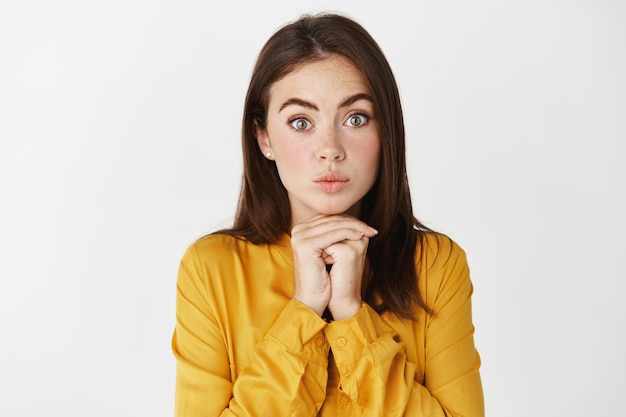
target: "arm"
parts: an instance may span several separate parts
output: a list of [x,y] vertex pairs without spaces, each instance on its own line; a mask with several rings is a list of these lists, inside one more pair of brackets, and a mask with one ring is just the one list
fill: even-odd
[[357,314],[350,319],[333,322],[324,330],[338,366],[342,391],[352,399],[352,403],[358,412],[354,415],[371,416],[409,416],[422,417],[449,416],[484,417],[482,388],[478,371],[480,360],[473,343],[473,330],[470,300],[472,289],[464,253],[456,246],[443,266],[435,266],[429,272],[434,279],[439,273],[437,293],[430,303],[436,314],[428,319],[425,329],[424,366],[425,383],[421,384],[414,379],[418,365],[407,360],[405,343],[424,343],[422,340],[399,340],[399,336],[385,320],[365,303]]
[[290,415],[315,416],[324,399],[326,386],[328,346],[323,340],[322,328],[327,324],[307,307],[295,300],[289,301],[260,343],[252,351],[250,365],[243,369],[237,378],[233,381],[229,356],[232,347],[227,346],[216,308],[216,303],[209,294],[207,286],[208,277],[193,246],[186,253],[181,262],[177,283],[176,324],[172,342],[173,351],[177,361],[175,407],[176,417],[191,416],[195,417]]

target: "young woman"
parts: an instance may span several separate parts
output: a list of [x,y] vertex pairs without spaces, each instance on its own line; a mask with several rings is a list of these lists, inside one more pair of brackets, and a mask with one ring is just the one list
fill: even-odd
[[369,34],[353,20],[337,15],[306,16],[280,29],[267,41],[257,61],[246,98],[243,125],[244,178],[234,226],[202,238],[187,250],[180,264],[177,289],[177,320],[172,345],[177,361],[176,416],[455,416],[472,417],[484,415],[478,355],[474,346],[470,302],[472,287],[464,252],[453,241],[424,227],[413,216],[406,173],[403,117],[395,79],[383,54]]

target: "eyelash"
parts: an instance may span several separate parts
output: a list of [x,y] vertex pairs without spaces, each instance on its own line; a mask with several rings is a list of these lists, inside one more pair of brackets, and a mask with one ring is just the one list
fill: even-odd
[[[306,117],[300,116],[296,116],[288,119],[288,124],[297,132],[302,132],[308,129],[312,124]],[[351,127],[358,128],[367,125],[371,119],[371,115],[365,112],[361,111],[356,111],[350,114],[349,114],[346,120],[345,124],[348,124],[350,120],[355,116],[360,116],[365,119],[360,125],[348,125]],[[296,122],[300,120],[304,120],[307,124],[307,128],[303,129],[297,129],[294,125],[295,121]]]
[[306,130],[306,128],[304,129],[297,129],[294,125],[294,123],[300,120],[304,120],[308,124],[307,129],[312,124],[306,117],[300,116],[294,116],[288,120],[288,124],[292,127],[294,131],[299,132]]
[[365,112],[361,111],[357,111],[352,113],[347,117],[346,123],[350,123],[348,122],[355,116],[360,116],[365,119],[361,124],[356,126],[352,125],[349,126],[354,127],[356,127],[355,128],[364,126],[368,124],[371,119],[371,115]]

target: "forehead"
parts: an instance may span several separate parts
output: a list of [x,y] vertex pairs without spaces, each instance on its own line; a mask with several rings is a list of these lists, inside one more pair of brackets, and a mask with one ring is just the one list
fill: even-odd
[[273,83],[269,90],[270,103],[274,97],[309,95],[324,97],[335,95],[365,93],[371,95],[369,85],[363,73],[347,58],[340,55],[333,54],[321,60],[303,64]]

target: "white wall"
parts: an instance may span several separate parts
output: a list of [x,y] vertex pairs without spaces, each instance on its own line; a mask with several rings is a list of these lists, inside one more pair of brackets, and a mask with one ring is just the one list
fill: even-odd
[[[331,1],[224,2],[219,8],[201,1],[0,1],[0,416],[171,416],[175,362],[168,347],[174,323],[175,274],[184,248],[205,232],[227,224],[234,210],[240,177],[239,133],[242,101],[254,59],[264,41],[280,25],[303,13],[336,8]],[[626,8],[624,2],[605,0],[452,1],[440,2],[344,1],[339,9],[358,19],[380,43],[397,75],[406,112],[411,183],[417,215],[433,227],[449,234],[467,250],[475,286],[474,309],[488,416],[626,416],[622,377],[626,371],[626,310],[624,282],[626,190]]]

